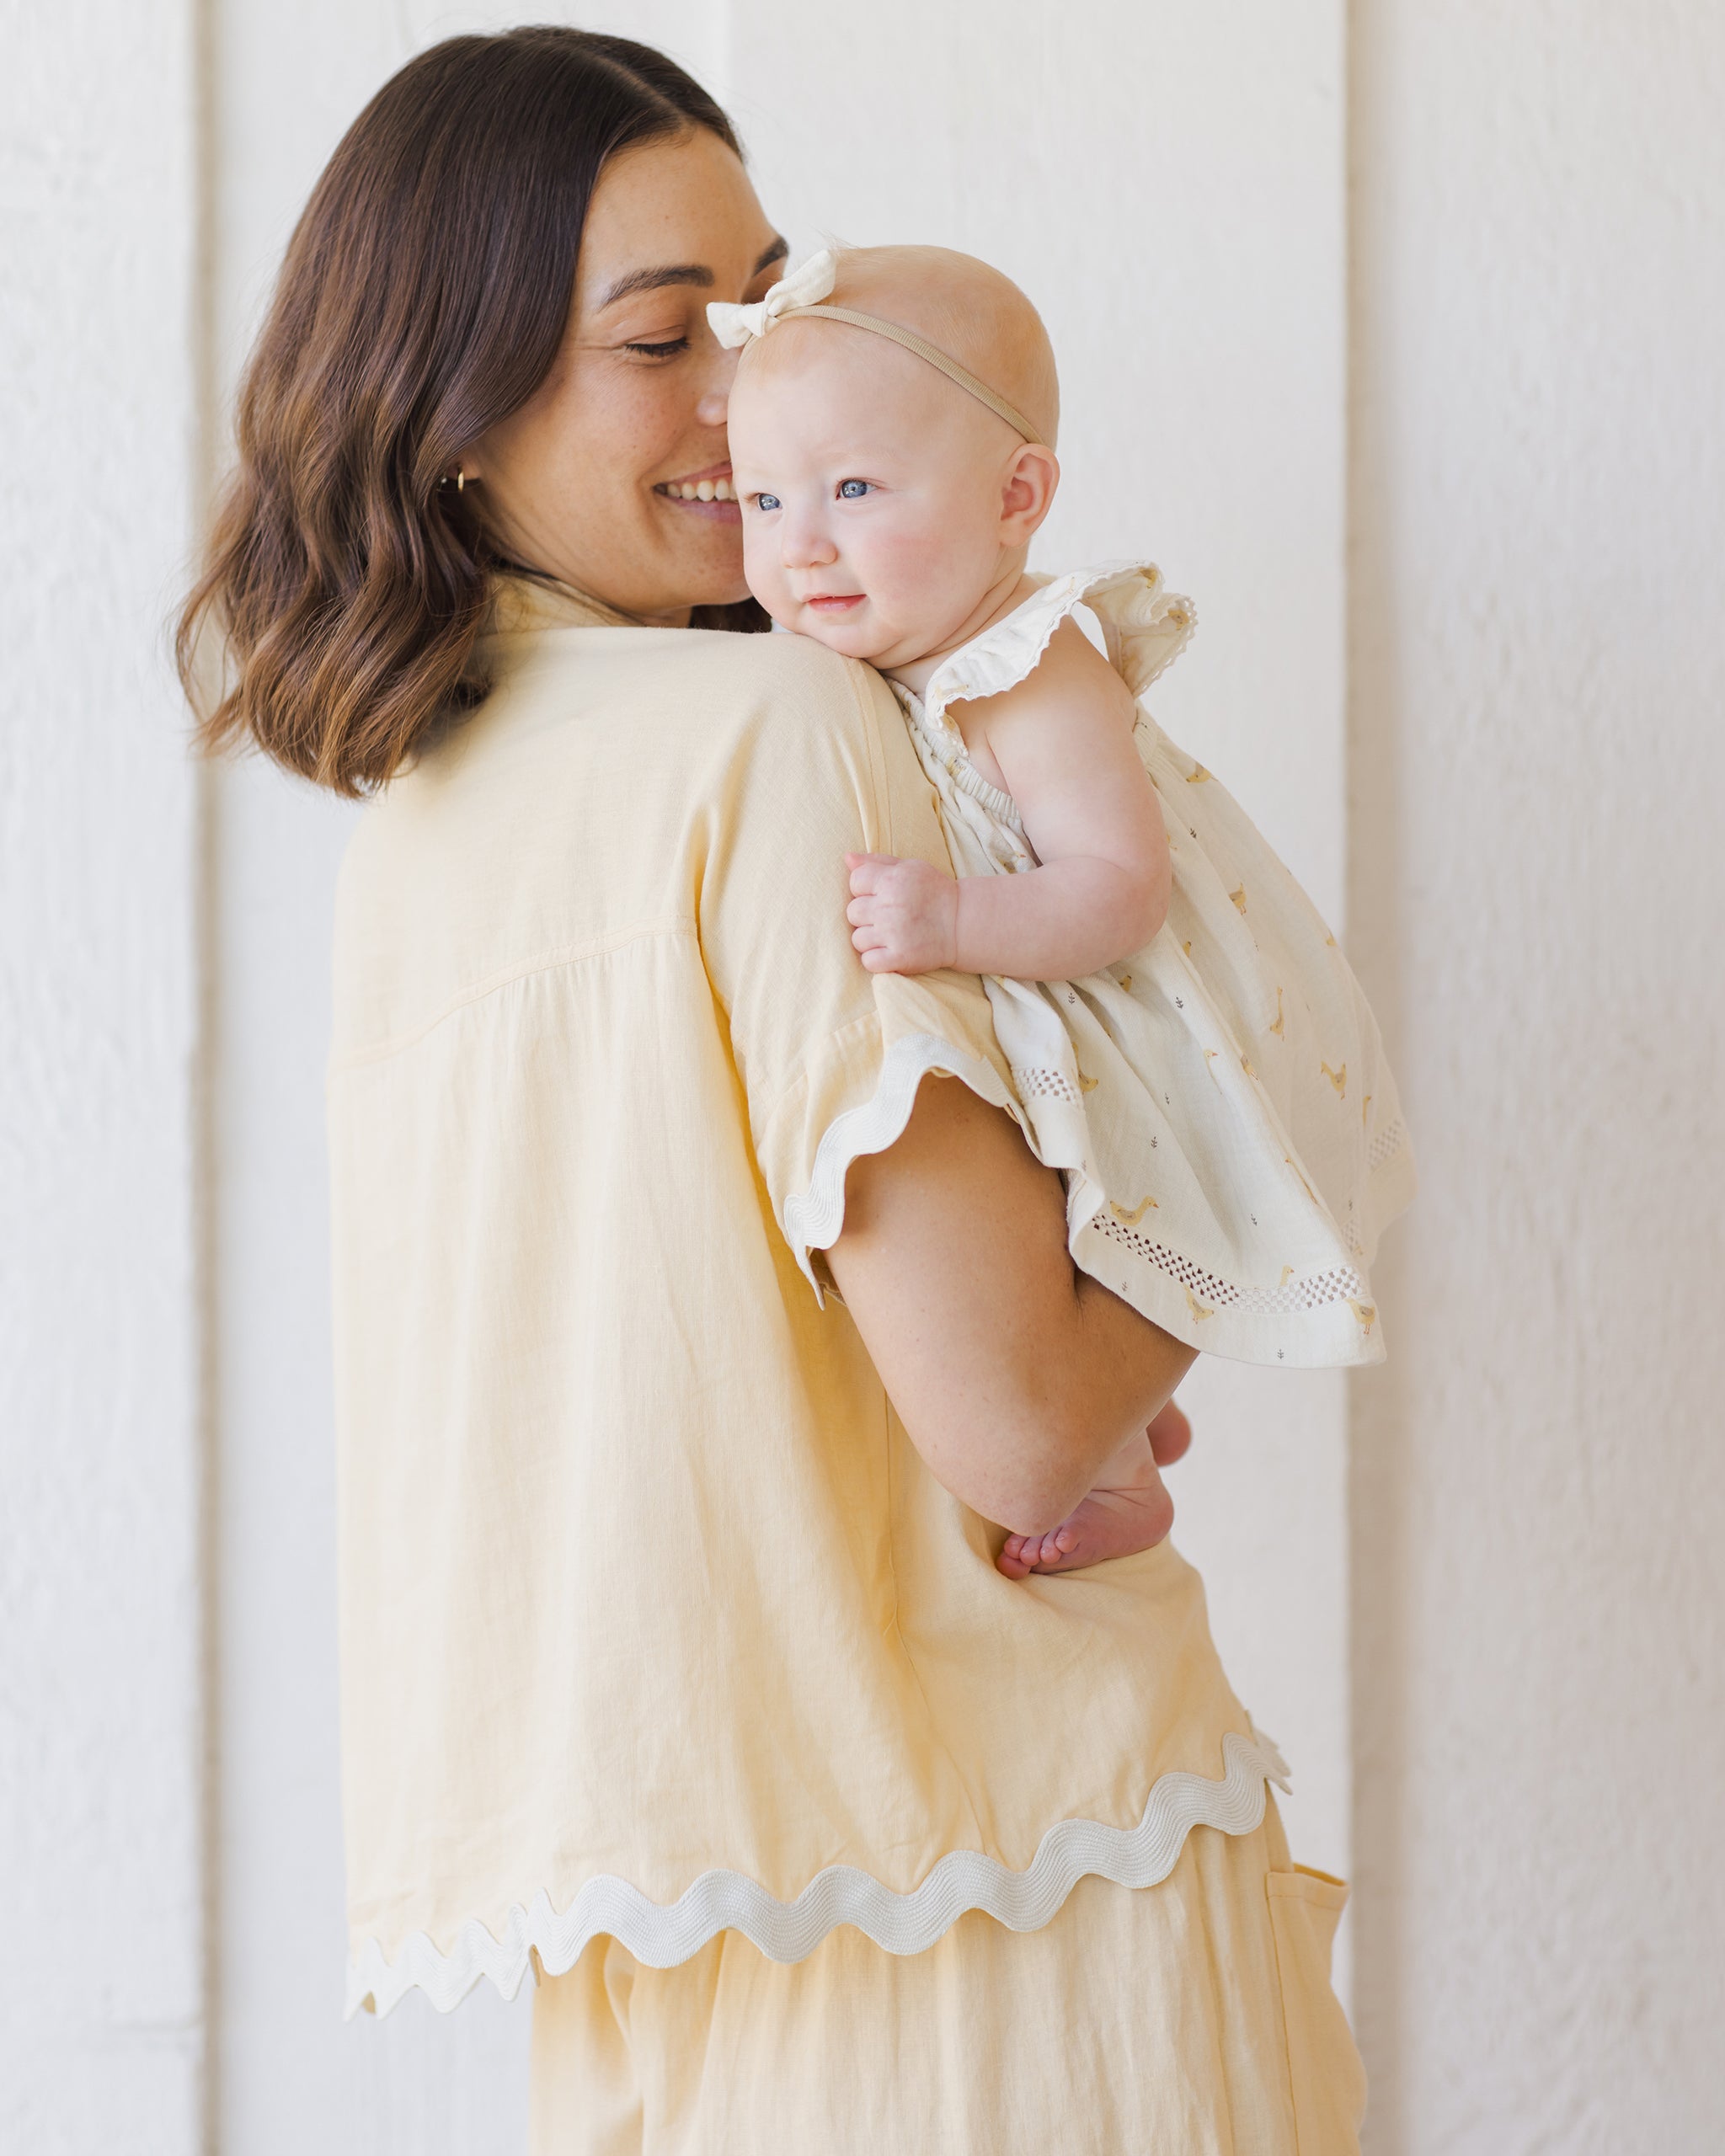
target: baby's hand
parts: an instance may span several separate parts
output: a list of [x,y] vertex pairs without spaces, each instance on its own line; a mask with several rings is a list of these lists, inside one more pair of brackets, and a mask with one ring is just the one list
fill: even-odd
[[922,860],[871,854],[846,854],[852,896],[846,915],[852,926],[852,942],[868,971],[916,974],[953,966],[955,960],[959,889],[956,879]]

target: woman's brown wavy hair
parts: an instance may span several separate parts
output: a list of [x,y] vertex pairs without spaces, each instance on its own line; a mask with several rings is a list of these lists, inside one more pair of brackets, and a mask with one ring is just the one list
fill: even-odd
[[[689,76],[662,54],[629,40],[556,26],[449,39],[416,57],[388,82],[350,128],[318,182],[291,241],[270,311],[240,387],[236,419],[238,459],[213,527],[205,571],[179,616],[175,654],[206,751],[248,741],[292,771],[350,796],[384,784],[435,727],[486,693],[475,657],[494,571],[505,567],[469,496],[441,483],[462,449],[526,403],[550,371],[568,323],[582,226],[604,163],[622,149],[698,126],[740,147],[726,115]],[[200,695],[206,629],[217,631],[225,663],[218,691]],[[765,627],[759,608],[697,609],[702,627]]]

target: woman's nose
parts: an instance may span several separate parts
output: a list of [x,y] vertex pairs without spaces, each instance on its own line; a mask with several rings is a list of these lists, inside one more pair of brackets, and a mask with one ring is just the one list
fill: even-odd
[[719,429],[726,424],[729,398],[740,354],[716,345],[696,408],[697,423],[703,428]]

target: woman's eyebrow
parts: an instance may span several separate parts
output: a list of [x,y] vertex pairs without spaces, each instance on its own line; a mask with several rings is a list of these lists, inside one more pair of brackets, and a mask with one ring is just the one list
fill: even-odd
[[639,292],[675,285],[689,285],[710,288],[716,281],[712,269],[699,264],[675,264],[637,270],[622,275],[608,288],[598,303],[601,308],[609,307],[622,298]]
[[[625,274],[608,288],[598,303],[601,309],[607,307],[624,297],[644,291],[680,284],[710,289],[716,281],[713,271],[704,264],[684,264],[640,269]],[[777,236],[757,259],[753,274],[757,275],[789,253],[787,241]]]

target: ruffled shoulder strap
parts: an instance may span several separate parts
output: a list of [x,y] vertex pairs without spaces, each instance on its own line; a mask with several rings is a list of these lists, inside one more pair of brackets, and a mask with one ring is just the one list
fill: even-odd
[[1165,590],[1160,571],[1153,563],[1126,561],[1047,577],[1017,608],[945,659],[931,678],[921,702],[926,719],[937,728],[952,725],[945,715],[949,704],[996,695],[1023,680],[1038,665],[1056,628],[1081,604],[1089,605],[1102,623],[1108,658],[1136,697],[1179,655],[1194,632],[1196,616],[1189,600]]

